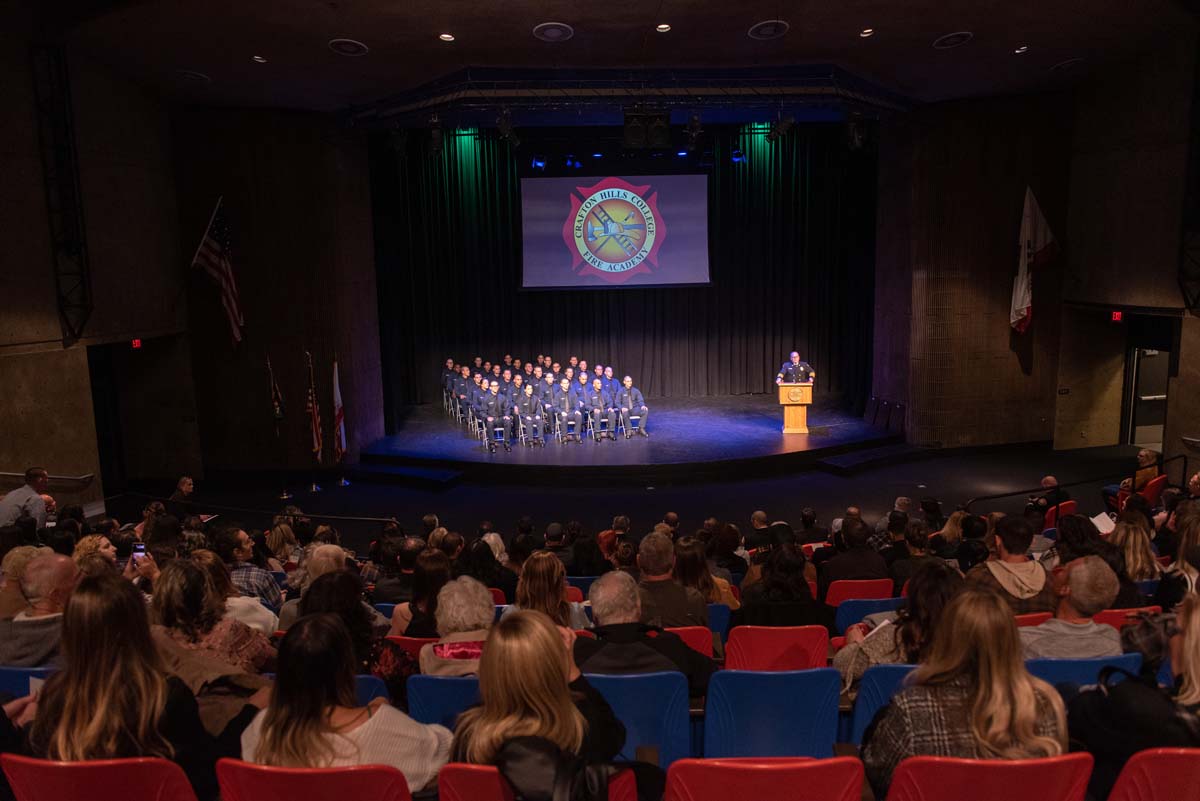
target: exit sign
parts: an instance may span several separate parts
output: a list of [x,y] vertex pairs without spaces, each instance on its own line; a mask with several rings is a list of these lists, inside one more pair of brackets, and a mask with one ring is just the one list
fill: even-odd
[[1111,312],[1111,320],[1114,322],[1122,322],[1123,318],[1123,312],[1119,310],[1115,310]]

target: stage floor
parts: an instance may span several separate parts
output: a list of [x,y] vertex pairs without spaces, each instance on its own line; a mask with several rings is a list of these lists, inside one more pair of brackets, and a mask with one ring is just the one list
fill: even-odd
[[399,422],[399,433],[377,440],[363,453],[362,462],[369,465],[406,465],[455,466],[468,470],[486,467],[488,474],[505,469],[517,476],[532,471],[610,471],[615,467],[631,468],[631,474],[705,467],[710,471],[759,463],[772,467],[795,466],[829,455],[897,441],[898,437],[839,410],[809,408],[809,434],[781,434],[782,412],[774,395],[743,396],[681,399],[650,399],[649,437],[595,442],[585,438],[582,444],[548,441],[544,448],[513,445],[511,453],[500,448],[494,454],[445,415],[440,405],[413,406]]

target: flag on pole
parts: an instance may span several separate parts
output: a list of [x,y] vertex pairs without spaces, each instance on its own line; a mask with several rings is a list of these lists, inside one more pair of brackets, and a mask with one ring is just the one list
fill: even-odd
[[192,266],[202,268],[219,288],[221,299],[228,321],[234,344],[241,342],[244,322],[231,260],[231,241],[229,224],[222,208],[223,197],[218,199],[207,227],[192,261]]
[[273,372],[271,361],[268,355],[267,360],[267,365],[269,377],[272,413],[275,429],[275,436],[279,436],[279,427],[284,417],[282,395]]
[[341,396],[337,361],[335,356],[333,363],[333,403],[334,439],[333,443],[334,451],[334,463],[340,463],[345,453],[346,448],[345,421],[344,408]]
[[1019,241],[1019,257],[1017,274],[1014,280],[1010,310],[1010,325],[1019,333],[1026,331],[1032,320],[1032,294],[1031,269],[1045,265],[1057,253],[1057,244],[1031,189],[1026,187]]
[[305,350],[305,355],[309,377],[309,384],[307,392],[306,410],[310,418],[312,442],[311,449],[317,463],[321,464],[323,445],[321,419],[319,403],[316,390],[313,364],[311,353]]

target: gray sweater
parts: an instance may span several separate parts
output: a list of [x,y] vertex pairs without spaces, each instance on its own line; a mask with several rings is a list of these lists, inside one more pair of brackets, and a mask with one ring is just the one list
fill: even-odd
[[1025,659],[1044,658],[1058,658],[1083,659],[1116,656],[1122,653],[1120,634],[1114,627],[1090,621],[1084,624],[1072,623],[1053,618],[1037,626],[1019,628]]
[[15,667],[40,667],[57,664],[61,637],[62,614],[34,617],[26,617],[23,613],[14,618],[0,620],[0,665]]

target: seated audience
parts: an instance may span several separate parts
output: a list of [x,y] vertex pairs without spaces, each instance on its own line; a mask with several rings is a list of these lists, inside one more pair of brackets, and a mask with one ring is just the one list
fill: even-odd
[[830,534],[829,529],[817,524],[817,516],[815,510],[806,506],[801,513],[801,529],[798,536],[798,544],[820,544],[828,541]]
[[24,485],[5,494],[0,499],[0,526],[8,526],[14,524],[20,517],[28,517],[33,520],[35,529],[45,528],[47,520],[47,507],[43,497],[49,486],[49,474],[43,467],[31,467],[24,472]]
[[750,516],[750,528],[744,538],[745,548],[749,551],[753,551],[769,549],[774,544],[772,536],[769,530],[768,516],[766,512],[761,510],[756,510]]
[[159,517],[166,514],[166,510],[164,504],[158,501],[150,501],[142,510],[142,519],[134,528],[136,538],[141,541],[145,542],[148,534],[152,531],[154,521]]
[[[316,547],[302,569],[304,574],[300,596],[284,603],[280,611],[279,628],[287,630],[299,615],[300,604],[309,587],[320,577],[333,572],[344,572],[348,569],[346,553],[339,545],[323,544]],[[381,636],[391,628],[391,622],[371,605],[360,599],[360,603],[364,612],[371,621],[373,630]]]
[[274,610],[278,610],[283,602],[280,588],[269,572],[254,565],[250,561],[253,555],[253,542],[244,530],[238,525],[228,525],[216,530],[211,536],[212,548],[230,569],[231,579],[242,595],[258,598]]
[[981,587],[968,587],[949,601],[934,632],[927,657],[868,732],[862,751],[865,770],[877,798],[885,798],[895,767],[907,757],[922,756],[1005,759],[1025,759],[1059,755],[1067,751],[1067,731],[1062,697],[1049,684],[1028,674],[1024,666],[1016,626],[1010,606],[998,592]]
[[869,545],[869,530],[861,520],[854,518],[847,518],[844,522],[840,533],[846,549],[829,558],[819,566],[819,599],[824,602],[830,584],[839,580],[865,580],[891,578],[885,559]]
[[1003,517],[996,525],[996,541],[999,558],[977,565],[965,575],[968,585],[996,589],[1009,605],[1013,614],[1053,611],[1056,604],[1055,594],[1046,570],[1039,562],[1028,559],[1026,555],[1034,535],[1033,529],[1025,519],[1017,517]]
[[637,547],[631,542],[625,541],[617,544],[614,550],[612,561],[615,569],[628,574],[636,580],[640,580],[640,571],[637,566]]
[[833,619],[831,612],[813,599],[805,571],[806,561],[801,547],[790,544],[777,547],[771,551],[762,567],[761,579],[743,591],[740,608],[733,614],[731,625],[787,626],[810,625],[830,625]]
[[451,579],[450,559],[440,551],[428,549],[420,554],[416,562],[413,577],[412,601],[396,605],[392,615],[389,636],[404,636],[416,638],[437,638],[436,611],[438,594],[443,586]]
[[704,543],[693,537],[682,537],[675,543],[675,561],[673,574],[676,581],[685,587],[689,587],[698,591],[707,603],[722,603],[734,610],[740,608],[740,602],[734,595],[729,581],[712,575],[706,555]]
[[524,564],[530,555],[538,549],[538,542],[536,537],[528,532],[514,537],[507,550],[508,561],[504,565],[519,577],[522,573]]
[[503,537],[498,533],[489,531],[481,536],[480,539],[488,544],[493,551],[493,555],[498,563],[506,567],[509,559]]
[[565,528],[560,524],[556,522],[548,525],[545,531],[544,544],[544,550],[552,554],[562,562],[565,570],[565,575],[580,575],[574,571],[573,554],[567,541],[567,534]]
[[927,496],[921,499],[920,503],[919,518],[923,520],[928,530],[933,531],[938,531],[945,525],[946,519],[941,506],[941,502],[936,498]]
[[891,514],[899,512],[905,515],[905,526],[908,517],[912,512],[912,502],[910,498],[905,496],[899,496],[895,498],[893,508],[888,514],[881,517],[877,520],[870,538],[870,544],[873,549],[880,550],[888,544],[889,538],[887,534],[888,527],[891,522]]
[[[389,765],[402,772],[411,792],[434,787],[438,771],[448,760],[452,734],[445,726],[419,724],[379,697],[363,708],[356,701],[356,651],[345,623],[336,614],[316,614],[303,617],[286,634],[280,646],[279,668],[269,705],[254,718],[241,737],[242,758],[253,763],[292,768],[320,768],[375,764]],[[320,579],[334,581],[355,580],[353,574],[345,573]]]
[[550,550],[537,551],[526,560],[516,591],[516,602],[505,609],[502,617],[520,610],[536,610],[548,616],[556,625],[572,629],[585,629],[591,626],[582,603],[566,601],[565,570],[561,561]]
[[1186,592],[1197,592],[1197,580],[1200,576],[1196,568],[1186,557],[1190,550],[1200,545],[1200,508],[1193,503],[1182,504],[1177,513],[1176,529],[1178,538],[1177,558],[1167,569],[1164,579],[1164,584],[1168,578],[1184,587]]
[[268,553],[268,570],[276,572],[283,572],[288,564],[298,560],[299,543],[291,526],[286,523],[276,523],[270,530],[266,537],[265,543]]
[[50,553],[36,556],[26,565],[20,581],[21,592],[29,605],[12,618],[0,620],[0,665],[18,667],[39,667],[58,663],[64,610],[79,579],[79,570],[71,559],[63,555]]
[[[194,695],[182,680],[168,675],[152,641],[145,601],[129,582],[111,574],[84,578],[73,594],[62,619],[62,667],[48,679],[36,699],[28,697],[5,707],[6,715],[0,715],[0,751],[24,750],[39,758],[72,762],[133,757],[161,757],[179,764],[201,801],[218,798],[215,763],[221,757],[238,757],[240,733],[268,698],[265,690],[255,694],[215,739],[204,729]],[[18,730],[12,724],[22,724],[36,713],[33,723]]]
[[462,576],[442,586],[439,592],[435,617],[439,636],[438,642],[424,645],[419,654],[420,672],[429,675],[462,676],[477,674],[483,644],[495,618],[495,606],[488,588],[474,578]]
[[739,574],[744,577],[748,571],[749,567],[748,561],[737,553],[741,545],[741,535],[735,526],[727,524],[720,527],[714,532],[709,540],[709,549],[714,563],[717,567],[728,571],[732,574]]
[[589,592],[596,638],[578,637],[574,644],[574,662],[582,672],[601,674],[633,674],[666,671],[680,671],[687,677],[692,696],[702,696],[715,669],[714,661],[694,650],[672,632],[641,623],[642,612],[636,580],[621,571],[615,571],[592,582]]
[[[463,538],[458,532],[447,531],[438,538],[436,531],[434,537],[431,537],[431,542],[430,546],[439,550],[448,557],[452,564],[457,560],[463,551],[465,542]],[[433,542],[437,543],[435,546]]]
[[76,544],[72,557],[78,566],[83,560],[92,555],[97,554],[116,567],[116,549],[106,536],[96,535],[89,535],[81,538]]
[[570,561],[572,568],[575,572],[569,575],[586,576],[599,576],[613,569],[612,564],[604,557],[597,539],[587,534],[581,534],[572,544]]
[[876,543],[875,547],[883,558],[889,569],[894,562],[908,556],[905,538],[905,533],[910,522],[909,514],[902,512],[894,511],[888,514],[885,530],[887,541],[881,545]]
[[472,543],[459,557],[457,574],[471,577],[483,584],[485,588],[499,588],[504,594],[506,603],[514,601],[519,578],[515,573],[504,567],[496,560],[494,552],[488,543],[480,539]]
[[193,550],[189,559],[206,573],[216,597],[224,599],[224,616],[239,621],[269,637],[279,628],[279,621],[276,615],[256,598],[242,596],[232,582],[227,566],[213,551],[204,549]]
[[1103,538],[1093,522],[1084,515],[1067,515],[1059,521],[1059,536],[1054,546],[1042,556],[1041,562],[1047,567],[1068,562],[1089,555],[1096,555],[1102,558],[1116,574],[1119,584],[1119,593],[1109,608],[1134,608],[1145,605],[1145,599],[1141,594],[1137,585],[1127,574],[1123,550],[1111,542]]
[[376,557],[379,568],[379,576],[376,582],[373,596],[374,602],[398,604],[410,601],[412,597],[414,576],[417,559],[425,547],[424,543],[416,537],[387,537],[381,539]]
[[383,680],[393,701],[401,708],[406,708],[406,679],[417,672],[415,661],[406,651],[388,640],[378,629],[371,609],[362,603],[363,585],[360,577],[350,571],[338,571],[322,575],[314,581],[300,602],[300,617],[329,613],[337,615],[347,627],[354,649],[355,673],[366,675],[373,675]]
[[10,619],[28,607],[28,602],[21,590],[21,580],[28,565],[36,556],[54,553],[48,548],[23,544],[14,548],[7,553],[0,564],[0,570],[4,577],[4,584],[0,591],[0,620]]
[[932,555],[930,551],[928,527],[920,519],[908,522],[904,536],[905,554],[890,563],[890,571],[894,584],[894,597],[902,596],[904,586],[915,572],[924,564],[934,562],[944,564],[944,560]]
[[1091,555],[1078,558],[1056,568],[1052,574],[1052,585],[1058,600],[1054,618],[1034,627],[1022,627],[1019,631],[1025,658],[1097,658],[1119,655],[1122,651],[1120,633],[1110,626],[1092,621],[1095,614],[1111,607],[1119,589],[1117,576],[1100,556]]
[[674,579],[673,572],[676,559],[673,542],[666,534],[653,533],[646,536],[639,545],[637,561],[640,572],[639,591],[642,609],[642,622],[653,626],[670,627],[695,626],[708,626],[707,603],[699,591],[691,587],[685,587]]
[[1107,485],[1102,488],[1102,496],[1107,507],[1117,509],[1117,499],[1121,491],[1136,493],[1142,490],[1148,482],[1157,477],[1160,473],[1159,463],[1160,454],[1150,449],[1144,448],[1138,452],[1136,459],[1136,467],[1133,478],[1124,478],[1119,485]]
[[845,631],[846,645],[834,655],[832,665],[841,673],[844,691],[856,696],[859,681],[870,666],[881,664],[915,664],[923,661],[928,654],[936,630],[946,605],[964,587],[962,578],[956,571],[939,560],[922,563],[910,578],[908,596],[893,620],[885,620],[872,628],[865,623],[853,625]]
[[163,567],[155,584],[151,605],[153,621],[164,628],[172,640],[187,649],[197,651],[246,672],[255,673],[273,668],[276,653],[267,635],[225,614],[225,598],[217,593],[205,571],[190,561],[174,559]]

